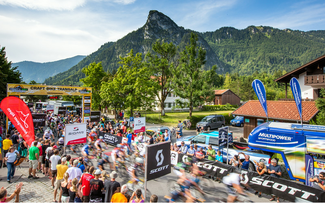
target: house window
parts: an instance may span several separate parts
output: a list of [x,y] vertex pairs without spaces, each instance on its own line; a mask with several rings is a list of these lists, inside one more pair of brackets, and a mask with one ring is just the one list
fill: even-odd
[[323,74],[325,74],[325,65],[323,68]]
[[174,101],[173,103],[173,107],[177,106],[176,105]]
[[171,92],[170,94],[169,92],[167,97],[172,97]]
[[171,108],[172,104],[173,103],[168,103],[168,108]]

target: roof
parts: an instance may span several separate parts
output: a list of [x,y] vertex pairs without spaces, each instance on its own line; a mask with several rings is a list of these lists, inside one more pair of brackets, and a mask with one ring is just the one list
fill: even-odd
[[[294,121],[299,121],[301,120],[296,106],[295,101],[267,101],[267,104],[269,119],[279,120]],[[249,117],[266,118],[266,115],[263,109],[258,100],[250,100],[237,109],[231,114]],[[302,106],[303,122],[309,122],[318,112],[315,101],[302,101]]]
[[225,89],[221,90],[215,90],[215,95],[221,95],[228,91],[230,89]]
[[295,69],[280,77],[274,80],[276,82],[285,83],[289,83],[292,77],[298,77],[296,76],[306,71],[307,67],[312,66],[317,64],[321,61],[325,61],[325,55],[323,55],[303,65],[298,68]]

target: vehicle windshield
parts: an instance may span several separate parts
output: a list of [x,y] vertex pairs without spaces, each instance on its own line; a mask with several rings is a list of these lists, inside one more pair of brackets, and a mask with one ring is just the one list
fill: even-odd
[[242,120],[244,118],[241,116],[237,116],[236,115],[235,120]]
[[211,117],[205,117],[200,121],[203,122],[207,122],[211,120],[213,118]]

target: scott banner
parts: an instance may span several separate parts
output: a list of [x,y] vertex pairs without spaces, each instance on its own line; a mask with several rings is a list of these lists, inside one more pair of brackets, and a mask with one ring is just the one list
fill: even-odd
[[[277,178],[266,175],[261,176],[254,171],[241,170],[242,177],[240,182],[243,184],[247,184],[254,190],[259,191],[265,194],[269,195],[274,194],[274,195],[291,202],[295,202],[299,201],[304,202],[325,202],[325,191],[321,190],[301,184],[282,178]],[[221,179],[228,174],[235,170],[236,168],[230,165],[204,159],[202,160],[198,160],[196,163],[200,170],[206,171],[208,176],[213,176],[217,177]],[[188,155],[178,154],[178,162],[188,162]]]
[[256,79],[252,82],[252,86],[257,96],[264,111],[265,111],[266,117],[268,117],[267,105],[266,94],[265,88],[263,84],[260,80]]
[[294,76],[290,81],[290,85],[293,95],[298,111],[301,119],[302,121],[302,102],[301,104],[302,99],[301,94],[301,89],[298,81]]
[[137,117],[139,118],[134,118],[134,133],[145,132],[146,121],[145,117]]
[[40,127],[44,127],[46,123],[46,114],[44,113],[45,114],[41,113],[42,114],[33,113],[32,116],[35,129],[36,128]]
[[147,145],[146,155],[147,159],[146,163],[146,177],[147,181],[158,178],[165,175],[169,174],[171,171],[171,159],[170,142],[161,142],[163,143],[159,143],[151,145]]
[[84,123],[78,123],[74,124],[66,124],[65,129],[65,140],[64,138],[65,143],[63,144],[68,145],[77,144],[86,143],[87,139],[86,138],[86,124]]
[[34,127],[33,123],[33,119],[30,110],[23,100],[13,96],[11,96],[3,99],[0,105],[0,107],[12,123],[22,136],[28,145],[31,146],[32,142],[35,141]]

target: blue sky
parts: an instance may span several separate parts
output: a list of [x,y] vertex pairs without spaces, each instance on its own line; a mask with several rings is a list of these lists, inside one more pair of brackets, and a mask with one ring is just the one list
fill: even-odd
[[325,1],[321,0],[213,0],[165,0],[161,1],[155,0],[0,0],[0,46],[6,46],[8,60],[15,62],[26,60],[40,62],[54,61],[78,55],[87,55],[95,51],[105,42],[118,40],[130,32],[139,28],[145,24],[150,10],[158,10],[171,18],[177,24],[186,28],[202,32],[215,30],[225,26],[230,26],[239,29],[243,29],[251,25],[258,25],[270,26],[281,29],[289,28],[295,30],[324,30],[325,24]]

